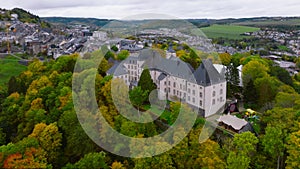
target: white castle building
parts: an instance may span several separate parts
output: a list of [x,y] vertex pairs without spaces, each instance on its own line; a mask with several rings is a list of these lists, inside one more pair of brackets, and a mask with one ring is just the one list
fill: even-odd
[[144,69],[147,68],[150,70],[151,77],[158,87],[159,97],[162,100],[166,99],[173,101],[179,100],[191,106],[194,110],[198,111],[201,116],[206,117],[212,116],[223,108],[226,102],[226,89],[225,70],[220,74],[216,69],[210,60],[203,60],[200,66],[195,70],[188,64],[173,56],[168,59],[161,57],[157,51],[150,49],[145,49],[137,56],[131,56],[124,61],[118,64],[116,64],[106,73],[116,78],[123,79],[128,86],[136,86]]

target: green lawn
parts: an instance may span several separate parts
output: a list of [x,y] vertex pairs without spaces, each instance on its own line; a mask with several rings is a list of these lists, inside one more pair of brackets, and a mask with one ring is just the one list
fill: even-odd
[[280,20],[274,21],[276,20],[271,21],[273,20],[261,21],[250,21],[244,22],[234,23],[234,25],[238,25],[245,26],[243,25],[264,26],[280,26],[284,25],[289,26],[299,26],[300,24],[300,19],[298,18],[294,18],[296,19],[288,19],[282,20],[278,21]]
[[[160,116],[161,119],[167,120],[171,118],[170,115],[171,117],[171,112],[167,110],[162,110],[155,106],[152,106],[151,108],[151,112],[158,116]],[[146,105],[142,107],[146,110],[149,110],[150,109],[150,105]]]
[[8,57],[4,59],[0,59],[0,85],[7,83],[12,76],[16,76],[20,74],[20,73],[26,69],[26,66],[21,65],[19,64],[17,59],[10,57]]
[[246,38],[249,36],[246,36],[240,35],[246,32],[253,32],[258,31],[261,29],[259,28],[245,26],[229,25],[218,25],[216,24],[209,27],[201,28],[201,29],[205,35],[209,38],[221,38],[221,37],[225,38],[234,39],[239,39]]

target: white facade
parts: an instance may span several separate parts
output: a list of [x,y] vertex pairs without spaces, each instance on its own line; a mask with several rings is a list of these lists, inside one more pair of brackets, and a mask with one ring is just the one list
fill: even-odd
[[93,37],[98,39],[102,41],[106,41],[108,39],[107,34],[106,32],[102,31],[97,31],[93,32]]
[[[159,99],[164,100],[168,97],[168,100],[175,101],[181,101],[188,104],[195,110],[202,112],[203,117],[208,117],[215,114],[223,108],[226,102],[226,92],[227,84],[225,79],[220,81],[220,82],[208,85],[199,85],[196,81],[192,82],[186,79],[172,75],[172,73],[165,75],[162,79],[158,79],[163,72],[159,70],[149,68],[151,76],[154,82],[157,85],[159,93]],[[140,60],[136,57],[129,57],[125,62],[121,63],[123,66],[123,70],[116,74],[114,74],[114,78],[118,78],[123,79],[125,83],[129,86],[133,84],[136,86],[144,69],[143,66],[145,62]]]

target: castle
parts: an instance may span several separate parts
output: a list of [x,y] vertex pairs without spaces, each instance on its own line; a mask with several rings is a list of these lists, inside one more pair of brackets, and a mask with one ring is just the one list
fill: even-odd
[[220,72],[215,68],[211,60],[203,60],[199,67],[195,70],[188,64],[173,55],[167,59],[162,57],[159,52],[152,49],[145,49],[140,52],[138,56],[131,56],[122,62],[114,65],[107,73],[109,75],[113,75],[113,78],[123,79],[126,84],[131,87],[136,87],[142,73],[145,68],[149,69],[152,78],[157,87],[159,99],[163,100],[167,99],[173,101],[179,100],[182,102],[186,103],[204,117],[208,117],[213,115],[222,109],[226,102],[226,89],[225,68]]

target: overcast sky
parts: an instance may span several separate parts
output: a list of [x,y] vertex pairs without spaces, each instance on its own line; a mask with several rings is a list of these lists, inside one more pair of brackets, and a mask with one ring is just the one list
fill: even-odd
[[218,19],[223,18],[238,18],[247,17],[270,16],[300,16],[300,0],[81,0],[77,1],[73,0],[0,0],[0,7],[10,9],[17,7],[20,7],[42,17],[51,16],[78,17],[93,17],[98,18],[121,19],[128,16],[146,13],[155,13],[164,14],[181,18],[214,18]]

